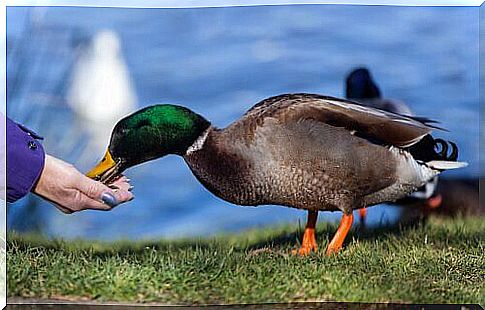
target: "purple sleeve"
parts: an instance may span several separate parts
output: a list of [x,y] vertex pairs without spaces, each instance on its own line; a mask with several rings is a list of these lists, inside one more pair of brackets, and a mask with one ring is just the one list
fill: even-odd
[[33,132],[21,125],[17,124],[8,118],[6,118],[7,154],[7,202],[14,202],[29,193],[36,183],[44,167],[45,154],[42,146],[36,139],[43,139]]

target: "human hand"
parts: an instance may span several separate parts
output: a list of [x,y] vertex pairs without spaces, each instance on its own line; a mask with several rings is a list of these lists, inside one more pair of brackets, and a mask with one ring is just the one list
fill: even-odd
[[89,209],[108,211],[121,203],[134,199],[131,190],[132,188],[127,178],[123,176],[112,183],[109,187],[100,182],[92,180],[81,173],[73,166],[61,160],[46,154],[44,168],[33,192],[38,195],[54,203],[56,207],[65,213],[71,213]]

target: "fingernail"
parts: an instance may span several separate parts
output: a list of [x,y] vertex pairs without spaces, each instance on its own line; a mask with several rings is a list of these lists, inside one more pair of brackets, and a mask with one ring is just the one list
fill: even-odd
[[118,201],[117,200],[111,193],[107,192],[106,192],[102,194],[101,199],[103,202],[111,207],[118,205]]
[[134,188],[134,186],[130,186],[128,190],[129,191],[131,192]]
[[127,201],[132,201],[134,198],[134,196],[133,196]]

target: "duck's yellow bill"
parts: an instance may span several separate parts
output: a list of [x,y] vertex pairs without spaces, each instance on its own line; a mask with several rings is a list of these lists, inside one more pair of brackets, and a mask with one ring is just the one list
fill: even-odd
[[109,151],[110,150],[107,150],[104,157],[103,158],[100,163],[90,170],[86,175],[88,177],[94,179],[102,175],[109,170],[116,166],[116,162],[113,160],[112,156]]

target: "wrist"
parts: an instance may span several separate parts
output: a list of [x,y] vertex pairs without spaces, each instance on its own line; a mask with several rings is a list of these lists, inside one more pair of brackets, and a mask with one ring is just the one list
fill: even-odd
[[45,163],[45,154],[42,145],[36,140],[36,136],[7,118],[7,196],[8,202],[14,202],[27,194],[34,189],[42,173]]

